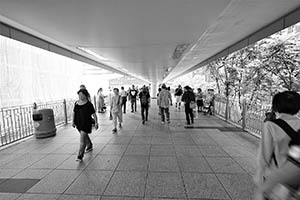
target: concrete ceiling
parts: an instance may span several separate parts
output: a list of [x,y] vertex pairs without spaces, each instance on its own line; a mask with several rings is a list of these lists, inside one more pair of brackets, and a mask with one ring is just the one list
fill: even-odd
[[160,82],[170,80],[179,76],[199,63],[212,56],[300,6],[300,0],[28,0],[24,1],[16,0],[0,0],[0,21],[15,27],[60,46],[88,57],[92,57],[77,47],[83,47],[96,53],[105,58],[92,58],[113,68],[134,76],[142,77],[151,82]]

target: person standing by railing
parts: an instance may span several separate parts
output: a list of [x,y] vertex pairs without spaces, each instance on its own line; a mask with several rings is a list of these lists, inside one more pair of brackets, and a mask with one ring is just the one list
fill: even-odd
[[92,115],[95,120],[95,128],[98,129],[98,122],[94,107],[92,103],[88,100],[89,94],[87,90],[85,89],[81,89],[77,92],[79,99],[79,100],[75,102],[73,118],[73,122],[72,126],[78,130],[80,134],[80,146],[77,158],[76,162],[77,161],[82,162],[82,160],[84,156],[84,151],[88,152],[92,151],[93,147],[93,145],[90,138],[88,134],[92,133]]

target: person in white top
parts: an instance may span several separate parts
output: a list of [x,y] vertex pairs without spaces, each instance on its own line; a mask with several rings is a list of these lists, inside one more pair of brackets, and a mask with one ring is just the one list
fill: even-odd
[[[284,130],[277,125],[271,121],[266,121],[263,126],[262,136],[260,141],[258,153],[257,171],[254,177],[254,181],[257,187],[259,188],[263,185],[264,181],[268,179],[268,175],[277,168],[279,168],[285,164],[287,160],[287,156],[289,148],[289,143],[291,139]],[[300,128],[300,119],[296,116],[300,109],[300,95],[296,92],[288,91],[277,93],[273,98],[272,105],[272,109],[276,114],[276,118],[282,119],[286,122],[297,132]],[[263,194],[258,191],[255,197],[256,200],[260,200],[264,199]]]
[[122,110],[121,106],[122,102],[121,97],[119,94],[119,90],[118,88],[114,88],[113,90],[114,94],[111,99],[111,113],[113,118],[114,126],[113,132],[117,132],[117,122],[119,122],[119,128],[122,128],[122,121],[123,123],[122,114]]

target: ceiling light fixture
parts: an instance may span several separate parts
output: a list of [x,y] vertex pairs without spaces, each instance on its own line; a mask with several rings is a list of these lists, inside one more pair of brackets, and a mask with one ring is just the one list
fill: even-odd
[[108,61],[109,61],[109,60],[101,55],[100,55],[89,49],[82,47],[76,47],[79,49],[85,52],[86,53],[87,53],[99,59],[99,60]]

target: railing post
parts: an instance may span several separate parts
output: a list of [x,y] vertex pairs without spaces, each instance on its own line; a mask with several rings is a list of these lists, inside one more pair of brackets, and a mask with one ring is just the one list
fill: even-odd
[[94,108],[96,109],[97,106],[96,101],[96,96],[95,94],[93,99],[94,101]]
[[225,109],[225,120],[228,121],[229,109],[229,96],[226,96],[226,100]]
[[245,130],[246,128],[246,119],[247,105],[245,98],[243,101],[242,108],[242,129]]
[[64,99],[63,102],[64,114],[65,124],[69,123],[68,122],[68,118],[67,111],[66,99]]

